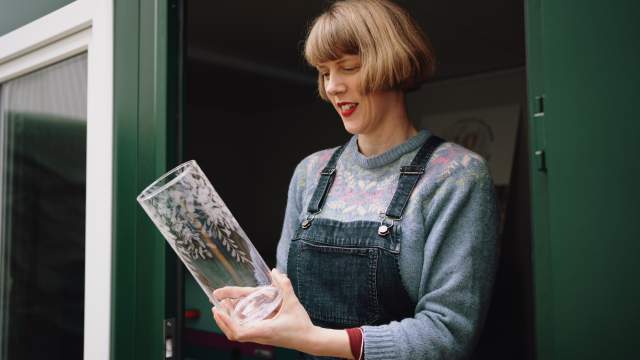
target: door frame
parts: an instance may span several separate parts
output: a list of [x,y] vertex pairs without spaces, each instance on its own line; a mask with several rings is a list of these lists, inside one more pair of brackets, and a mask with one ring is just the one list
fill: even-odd
[[87,137],[86,180],[84,329],[84,359],[110,359],[111,265],[111,247],[112,133],[112,0],[77,0],[0,37],[0,83],[20,76],[82,53],[87,52],[88,87],[87,92]]
[[113,226],[113,260],[111,358],[116,359],[165,359],[167,345],[165,341],[165,320],[176,316],[175,255],[136,201],[136,197],[145,187],[176,163],[175,139],[177,132],[175,89],[168,84],[175,84],[178,73],[175,69],[175,17],[178,10],[177,0],[114,0],[114,67]]
[[531,186],[532,230],[532,260],[534,280],[534,337],[535,359],[549,359],[553,357],[553,342],[554,318],[552,305],[550,301],[552,295],[551,240],[549,236],[549,216],[548,179],[544,155],[546,149],[544,104],[545,88],[544,79],[542,35],[543,25],[542,12],[543,0],[526,0],[525,5],[525,20],[527,64],[527,85],[529,140],[529,151]]

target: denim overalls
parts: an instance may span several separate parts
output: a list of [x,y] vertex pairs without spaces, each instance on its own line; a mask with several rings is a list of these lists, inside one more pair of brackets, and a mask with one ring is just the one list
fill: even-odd
[[398,186],[387,210],[380,222],[370,221],[358,221],[346,222],[314,217],[321,211],[335,176],[337,162],[346,145],[337,149],[321,173],[319,181],[308,207],[306,218],[295,233],[289,248],[287,271],[296,294],[315,325],[327,328],[342,329],[367,325],[377,325],[413,316],[415,307],[402,283],[398,263],[401,246],[401,221],[403,212],[414,189],[435,149],[444,141],[436,136],[430,136],[417,153],[410,165],[401,167]]

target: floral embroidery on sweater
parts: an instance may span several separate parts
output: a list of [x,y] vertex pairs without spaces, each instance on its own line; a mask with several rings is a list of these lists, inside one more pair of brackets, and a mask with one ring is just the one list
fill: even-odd
[[[385,212],[397,187],[400,167],[409,164],[417,153],[418,148],[403,155],[397,160],[385,165],[376,168],[368,169],[357,165],[348,151],[344,152],[338,160],[336,176],[326,200],[325,205],[320,216],[345,221],[349,221],[365,219],[378,219],[381,213]],[[428,165],[426,176],[433,176],[437,174],[438,178],[434,183],[440,183],[447,179],[455,181],[456,186],[463,187],[487,175],[476,170],[483,169],[484,159],[480,156],[454,143],[446,142],[437,149]],[[306,176],[301,176],[298,180],[298,188],[305,189],[303,198],[310,199],[319,179],[319,174],[326,165],[337,147],[319,151],[307,157],[303,162]],[[308,203],[304,203],[302,208],[306,210]],[[433,196],[438,196],[437,191]]]

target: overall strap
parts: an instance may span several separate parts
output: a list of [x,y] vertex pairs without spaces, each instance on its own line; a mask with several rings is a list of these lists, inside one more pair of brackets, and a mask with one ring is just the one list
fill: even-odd
[[344,150],[347,144],[343,145],[335,151],[323,170],[321,172],[319,180],[312,198],[308,206],[307,212],[312,215],[320,212],[323,206],[330,188],[335,178],[336,166],[338,159]]
[[386,217],[392,220],[400,220],[407,203],[414,188],[425,171],[427,164],[438,146],[445,142],[442,138],[432,135],[424,143],[412,161],[410,165],[402,166],[400,170],[400,176],[397,188],[391,201],[385,213]]

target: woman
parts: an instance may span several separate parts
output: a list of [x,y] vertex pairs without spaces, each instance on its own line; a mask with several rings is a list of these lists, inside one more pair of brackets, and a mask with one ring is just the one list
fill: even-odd
[[[425,130],[418,131],[408,117],[405,102],[405,92],[418,87],[434,70],[434,57],[428,39],[405,11],[391,2],[382,0],[347,0],[333,3],[311,26],[304,49],[305,59],[317,69],[320,96],[334,106],[348,132],[354,135],[345,146],[320,151],[310,155],[298,164],[290,184],[284,227],[277,251],[277,269],[272,272],[274,282],[284,293],[283,305],[276,316],[249,328],[238,327],[225,313],[214,309],[214,319],[230,340],[255,342],[290,348],[315,356],[376,359],[446,359],[465,358],[473,350],[487,309],[495,271],[497,218],[493,185],[484,159],[454,143],[445,143]],[[219,298],[241,296],[241,289],[226,288],[213,294]]]

